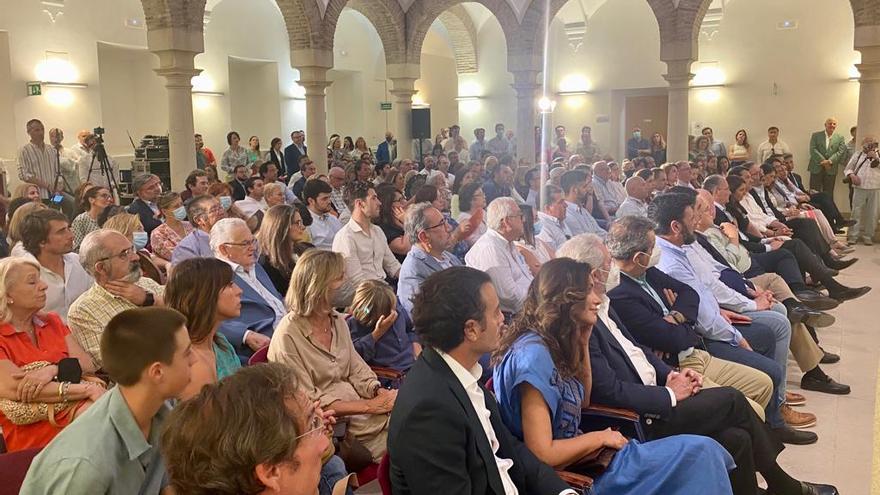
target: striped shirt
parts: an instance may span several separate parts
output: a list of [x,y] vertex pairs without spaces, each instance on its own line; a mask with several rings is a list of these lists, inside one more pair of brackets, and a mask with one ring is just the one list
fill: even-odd
[[[31,182],[35,179],[44,183],[49,184],[53,183],[58,164],[58,156],[55,149],[45,143],[39,146],[29,142],[21,148],[18,159],[19,167],[19,177],[22,181]],[[49,192],[46,188],[40,187],[40,194],[42,198],[49,198]]]

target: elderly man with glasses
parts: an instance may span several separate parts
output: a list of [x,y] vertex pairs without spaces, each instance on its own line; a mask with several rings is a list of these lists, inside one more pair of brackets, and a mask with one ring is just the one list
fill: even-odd
[[219,330],[232,344],[243,364],[256,351],[268,345],[274,331],[281,319],[287,312],[281,296],[275,288],[266,272],[257,262],[255,254],[257,242],[244,220],[236,218],[226,218],[218,221],[210,231],[210,246],[215,257],[229,264],[234,273],[234,283],[242,290],[241,299],[241,309],[239,317],[222,322]]
[[214,224],[221,219],[225,218],[226,214],[218,199],[208,194],[191,199],[186,208],[190,223],[197,228],[181,240],[173,250],[171,262],[172,266],[186,259],[198,257],[213,257],[209,239],[209,235]]

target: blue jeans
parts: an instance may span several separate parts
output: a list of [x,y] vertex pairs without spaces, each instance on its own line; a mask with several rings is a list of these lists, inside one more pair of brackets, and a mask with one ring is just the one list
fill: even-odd
[[[752,318],[753,322],[752,327],[756,324],[769,328],[771,334],[775,339],[775,348],[772,354],[763,354],[773,359],[782,369],[783,380],[777,390],[778,399],[780,404],[784,404],[785,400],[787,368],[787,361],[790,345],[792,331],[790,322],[787,316],[787,309],[780,303],[774,303],[770,310],[765,311],[747,312],[743,314]],[[751,339],[747,336],[746,338],[751,344]],[[753,349],[759,350],[753,346]]]
[[[322,466],[319,483],[319,495],[332,495],[333,486],[338,481],[348,475],[344,463],[340,457],[334,455]],[[346,495],[353,495],[350,485],[346,491]]]
[[[724,342],[705,339],[706,350],[715,357],[745,365],[761,371],[770,376],[776,392],[782,386],[785,378],[782,367],[773,359],[776,348],[776,340],[769,328],[753,320],[752,324],[734,326],[739,330],[749,343],[753,351]],[[778,393],[775,393],[766,407],[766,420],[771,427],[780,427],[784,425],[779,409],[781,404]]]

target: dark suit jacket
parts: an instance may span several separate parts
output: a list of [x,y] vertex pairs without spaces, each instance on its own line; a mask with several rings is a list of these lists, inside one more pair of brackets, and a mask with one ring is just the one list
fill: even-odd
[[[303,155],[295,145],[291,144],[284,149],[284,154],[287,178],[291,176],[300,170],[299,165],[300,159]],[[303,149],[307,155],[307,147],[303,144]]]
[[[754,254],[767,252],[765,246],[761,243],[761,239],[751,234],[747,230],[749,221],[746,213],[738,203],[731,202],[727,206],[726,210],[734,219],[740,231],[747,239],[741,239],[741,245]],[[716,213],[714,221],[716,225],[730,221],[723,211],[716,206]]]
[[663,300],[663,289],[670,289],[677,294],[675,304],[670,308],[664,298],[664,303],[670,311],[675,310],[682,314],[687,320],[681,324],[674,324],[664,320],[664,309],[630,277],[621,274],[619,286],[608,292],[612,307],[621,321],[630,331],[636,342],[649,348],[671,354],[667,362],[672,365],[678,365],[678,352],[699,344],[700,338],[694,328],[699,308],[699,296],[691,287],[670,277],[660,270],[652,267],[648,269],[645,275],[648,283]]
[[229,184],[232,189],[232,197],[234,201],[242,200],[246,197],[247,193],[246,189],[244,184],[233,178],[228,184]]
[[277,153],[274,149],[270,149],[268,156],[268,160],[276,165],[279,175],[285,175],[286,171],[285,152]]
[[789,174],[796,186],[802,191],[809,193],[810,190],[804,186],[801,175],[793,172],[790,172]]
[[[390,460],[390,477],[394,495],[430,495],[447,494],[464,495],[505,494],[490,445],[472,404],[461,383],[440,355],[430,347],[426,347],[409,372],[399,391],[391,416],[387,443]],[[539,461],[524,444],[512,436],[501,420],[497,404],[492,394],[484,392],[486,406],[491,413],[490,422],[499,442],[498,457],[513,460],[513,468],[508,472],[521,494],[557,494],[569,487],[555,473],[553,469]]]
[[139,198],[135,198],[127,208],[128,212],[133,214],[137,214],[147,235],[149,236],[153,230],[163,223],[155,217],[155,214],[148,204],[143,201]]
[[[779,221],[785,223],[787,218],[779,211],[776,208],[770,198],[769,190],[764,189],[763,194],[764,198],[762,199],[759,194],[755,189],[750,189],[749,193],[755,200],[764,213],[775,216]],[[763,206],[765,201],[768,207]]]
[[[242,363],[245,364],[254,351],[243,342],[244,336],[247,330],[255,331],[271,338],[274,332],[275,313],[272,307],[245,281],[237,273],[234,277],[234,283],[242,290],[241,299],[241,310],[238,318],[224,321],[220,326],[219,331],[227,338],[234,348]],[[256,277],[264,287],[278,299],[283,301],[283,297],[277,292],[271,280],[260,264],[255,264],[252,269],[256,271]]]
[[[673,410],[669,391],[663,386],[671,368],[646,347],[640,345],[648,360],[656,371],[657,386],[648,386],[643,384],[640,377],[628,356],[616,339],[600,319],[593,327],[589,343],[592,380],[591,402],[617,407],[631,409],[639,413],[643,422],[647,419],[668,417]],[[614,312],[612,317],[625,337],[630,341],[635,342],[632,336]]]

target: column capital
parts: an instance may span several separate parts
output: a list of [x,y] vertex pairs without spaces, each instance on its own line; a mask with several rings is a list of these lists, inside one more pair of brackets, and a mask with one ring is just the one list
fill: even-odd
[[687,87],[694,74],[689,71],[694,61],[693,59],[671,59],[662,61],[667,64],[667,74],[662,75],[669,84],[671,88],[680,88]]
[[537,77],[539,72],[538,70],[526,69],[528,70],[521,70],[509,71],[514,77],[514,81],[511,87],[519,93],[521,91],[534,91],[540,86],[537,81]]
[[392,81],[392,87],[389,91],[390,94],[394,95],[399,103],[411,103],[412,96],[419,92],[415,88],[415,82],[420,76],[420,66],[417,64],[389,64],[386,68],[386,74],[388,79]]
[[155,73],[165,78],[166,80],[166,87],[171,88],[192,88],[192,78],[198,75],[202,72],[202,69],[175,67],[161,67],[153,70]]

